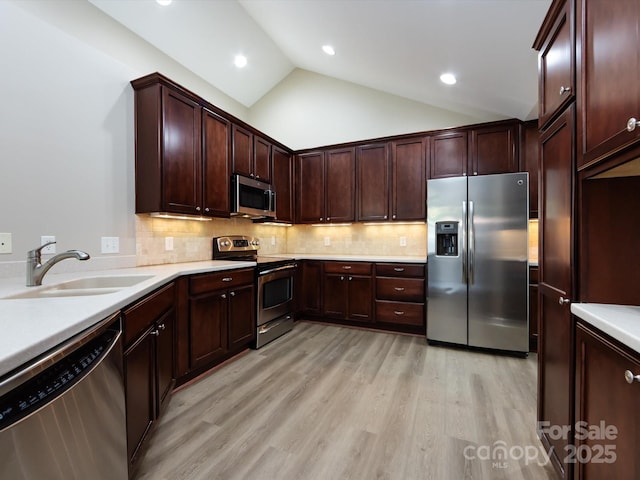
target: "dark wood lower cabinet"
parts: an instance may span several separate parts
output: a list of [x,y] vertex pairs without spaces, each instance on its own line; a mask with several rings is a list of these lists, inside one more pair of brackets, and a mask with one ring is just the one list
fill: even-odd
[[538,325],[538,266],[530,266],[529,271],[529,352],[538,352],[538,334],[539,330]]
[[640,441],[640,419],[636,414],[640,405],[640,384],[636,381],[630,384],[625,380],[625,372],[630,372],[634,375],[640,375],[640,355],[615,341],[593,327],[578,322],[576,330],[576,383],[575,388],[576,434],[575,449],[570,450],[571,458],[575,463],[575,480],[602,479],[640,479],[640,458],[636,452]]
[[296,309],[299,314],[306,315],[321,315],[323,310],[323,293],[322,289],[323,285],[323,262],[319,261],[306,260],[299,263],[301,264],[298,276],[298,283],[295,296],[297,305]]
[[174,338],[176,318],[174,283],[170,283],[124,310],[124,335],[125,341],[124,362],[126,411],[127,427],[127,446],[130,474],[134,469],[145,439],[152,425],[157,420],[168,401],[174,384],[173,368],[174,364]]
[[225,290],[219,290],[190,298],[190,313],[189,330],[190,346],[189,350],[190,358],[190,368],[194,369],[211,364],[227,354],[227,334],[228,302]]

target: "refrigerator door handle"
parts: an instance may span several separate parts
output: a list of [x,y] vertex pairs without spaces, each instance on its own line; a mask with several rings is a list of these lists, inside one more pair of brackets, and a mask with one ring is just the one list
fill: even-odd
[[467,227],[466,229],[467,221],[467,202],[462,200],[462,226],[461,231],[462,241],[458,244],[461,248],[462,266],[462,279],[463,283],[467,284],[467,246],[466,235]]
[[468,224],[469,236],[468,257],[469,271],[468,275],[469,279],[469,284],[474,284],[474,273],[475,267],[474,263],[475,259],[475,235],[474,212],[474,202],[469,200],[469,220]]

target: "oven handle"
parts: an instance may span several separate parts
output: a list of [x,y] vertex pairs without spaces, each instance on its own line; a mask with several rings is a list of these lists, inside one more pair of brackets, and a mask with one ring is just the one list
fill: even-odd
[[281,271],[289,270],[298,268],[297,267],[297,263],[295,263],[290,265],[286,265],[263,271],[258,274],[259,276],[263,276],[269,274]]

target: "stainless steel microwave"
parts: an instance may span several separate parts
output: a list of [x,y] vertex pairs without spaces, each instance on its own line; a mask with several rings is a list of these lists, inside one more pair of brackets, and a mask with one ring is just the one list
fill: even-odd
[[276,193],[270,184],[240,175],[234,174],[232,178],[231,193],[232,191],[232,215],[236,215],[245,216],[253,218],[263,218],[268,217],[275,218],[276,212]]

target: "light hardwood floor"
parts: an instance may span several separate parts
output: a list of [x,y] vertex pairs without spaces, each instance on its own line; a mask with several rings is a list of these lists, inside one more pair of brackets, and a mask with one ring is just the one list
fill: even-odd
[[[221,479],[323,479],[397,479],[556,479],[551,466],[542,467],[544,456],[535,432],[536,413],[536,355],[523,359],[427,345],[425,338],[338,327],[299,321],[293,331],[259,350],[251,351],[193,384],[175,393],[167,410],[155,428],[137,476],[138,480]],[[501,445],[507,449],[507,459],[490,459],[499,454]],[[527,462],[522,456],[526,455],[538,457]]]

